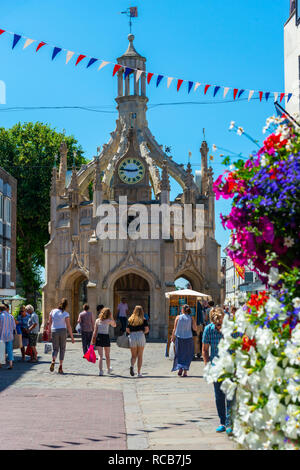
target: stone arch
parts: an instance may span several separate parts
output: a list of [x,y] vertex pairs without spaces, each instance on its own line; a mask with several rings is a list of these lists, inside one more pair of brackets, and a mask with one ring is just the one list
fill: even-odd
[[86,286],[88,282],[88,273],[83,269],[77,268],[73,268],[62,275],[60,279],[59,285],[59,289],[60,297],[66,297],[68,300],[68,311],[70,315],[71,326],[74,328],[76,326],[78,315],[80,312],[83,303],[88,302],[87,294],[84,294],[84,298],[82,298],[82,291],[86,292]]
[[192,286],[193,290],[203,293],[207,293],[205,291],[205,284],[203,276],[199,273],[195,272],[192,270],[183,270],[176,274],[175,281],[179,278],[182,277],[188,280]]

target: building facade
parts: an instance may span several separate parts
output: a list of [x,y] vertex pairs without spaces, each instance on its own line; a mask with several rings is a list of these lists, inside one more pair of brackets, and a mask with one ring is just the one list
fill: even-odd
[[[110,140],[87,165],[83,165],[78,171],[73,167],[71,181],[66,186],[67,158],[68,149],[65,143],[61,144],[59,169],[53,168],[51,191],[51,201],[50,242],[45,246],[46,264],[46,281],[43,290],[44,325],[48,318],[49,313],[61,297],[68,298],[72,325],[74,326],[83,303],[88,302],[93,312],[99,303],[111,308],[115,314],[121,298],[126,297],[130,311],[138,304],[143,306],[145,313],[150,314],[151,337],[166,338],[168,320],[166,306],[165,293],[175,289],[174,281],[184,276],[195,290],[209,294],[218,302],[220,301],[220,247],[215,239],[215,199],[212,187],[212,169],[207,166],[208,145],[204,140],[200,148],[202,165],[200,182],[195,183],[190,164],[184,168],[163,151],[163,146],[157,143],[148,126],[146,115],[148,99],[146,95],[146,59],[137,53],[133,43],[134,35],[128,35],[129,44],[127,52],[116,60],[122,66],[117,73],[118,95],[116,99],[119,116]],[[204,247],[194,250],[187,250],[187,239],[176,239],[173,224],[169,239],[150,237],[153,223],[142,224],[139,231],[148,233],[148,238],[131,239],[124,231],[136,220],[130,212],[137,209],[136,204],[143,205],[142,211],[149,217],[153,206],[161,204],[183,206],[190,203],[195,219],[196,204],[201,204],[203,208],[204,226],[203,231]],[[102,237],[98,230],[101,218],[97,208],[104,204],[109,205],[116,214],[114,225],[116,237]],[[174,178],[183,189],[174,201],[170,201],[170,178]],[[156,228],[160,234],[166,222],[160,216]],[[91,181],[93,184],[93,199],[90,200]],[[123,198],[127,196],[127,213]]]
[[17,183],[16,179],[9,174],[4,169],[0,168],[0,298],[7,299],[16,294],[16,225]]
[[290,0],[290,11],[289,17],[284,26],[284,58],[285,80],[285,93],[293,93],[293,95],[286,105],[286,109],[291,115],[300,114],[300,0]]

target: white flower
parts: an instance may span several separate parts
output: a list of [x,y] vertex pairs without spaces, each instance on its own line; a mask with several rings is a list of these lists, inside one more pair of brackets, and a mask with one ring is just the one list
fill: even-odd
[[229,130],[232,130],[235,126],[235,121],[231,121],[230,125]]
[[[299,380],[300,380],[298,377],[298,381],[296,381],[292,379],[290,379],[288,384],[287,386],[287,390],[288,392],[291,396],[292,401],[295,403],[297,400],[300,401],[300,384]],[[300,415],[300,412],[299,413]]]
[[289,363],[292,365],[300,366],[300,349],[299,345],[296,344],[291,341],[287,341],[287,344],[285,348],[284,353],[287,357],[289,359]]
[[284,431],[287,436],[288,437],[292,439],[297,439],[298,436],[300,436],[300,418],[299,407],[298,407],[294,405],[289,405],[286,411],[286,415],[287,415],[284,427]]
[[233,383],[229,378],[227,378],[222,382],[221,386],[221,390],[225,393],[228,400],[232,400],[234,397],[235,391],[237,387],[237,385],[234,381]]
[[273,341],[273,343],[277,350],[279,348],[280,344],[280,342],[278,338],[276,336]]
[[289,237],[284,237],[284,245],[289,248],[293,246],[294,244],[294,239],[292,237],[288,236]]
[[266,166],[269,164],[269,159],[264,155],[262,155],[260,162],[261,166],[265,167]]
[[235,316],[235,323],[237,327],[237,331],[240,332],[244,333],[247,323],[245,312],[243,309],[244,308],[239,308],[236,313]]
[[263,357],[266,357],[268,350],[272,344],[273,340],[273,334],[271,330],[267,328],[258,328],[255,334],[256,341],[257,347],[258,350]]
[[242,135],[244,133],[244,129],[240,126],[239,125],[237,132],[238,135]]
[[293,299],[292,302],[295,308],[300,308],[300,298],[298,297],[297,297]]
[[271,286],[275,285],[278,282],[279,278],[279,272],[278,268],[271,267],[271,268],[268,275],[268,281]]

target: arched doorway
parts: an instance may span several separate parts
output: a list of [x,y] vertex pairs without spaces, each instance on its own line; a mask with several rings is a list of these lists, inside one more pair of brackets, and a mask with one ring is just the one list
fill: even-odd
[[175,281],[175,287],[177,290],[186,289],[193,289],[193,286],[190,280],[185,276],[180,276],[182,277],[178,277]]
[[86,275],[82,271],[78,270],[72,270],[62,277],[59,291],[59,298],[66,297],[68,301],[68,311],[70,315],[70,321],[72,329],[74,329],[77,323],[78,316],[81,311],[84,304],[88,302],[87,295],[87,288],[88,280]]
[[126,298],[129,309],[130,315],[136,305],[142,305],[145,314],[149,314],[150,310],[150,288],[147,280],[135,273],[129,273],[122,276],[115,281],[114,286],[114,315],[116,318],[117,312],[117,307],[123,297]]

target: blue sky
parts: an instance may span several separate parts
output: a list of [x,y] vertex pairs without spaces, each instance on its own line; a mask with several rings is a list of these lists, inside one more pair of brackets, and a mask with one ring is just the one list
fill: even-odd
[[[113,61],[127,49],[128,19],[119,13],[130,6],[138,6],[139,16],[134,22],[135,46],[138,52],[147,58],[147,70],[165,75],[203,83],[266,91],[284,91],[283,28],[289,12],[289,0],[191,0],[185,3],[179,0],[137,0],[130,3],[125,1],[79,0],[19,0],[12,2],[1,1],[0,28],[93,57]],[[36,43],[23,50],[24,39],[12,50],[12,35],[3,34],[0,38],[1,80],[5,81],[7,89],[6,106],[100,106],[107,113],[70,110],[5,111],[1,113],[1,126],[10,127],[17,122],[38,121],[47,122],[58,130],[74,135],[82,145],[86,158],[92,159],[98,146],[106,143],[115,127],[117,81],[112,76],[112,66],[108,66],[98,73],[96,64],[86,70],[87,60],[75,67],[76,55],[65,65],[65,53],[61,52],[52,63],[51,58],[53,49],[46,46],[36,53]],[[247,156],[255,147],[250,141],[228,130],[230,121],[234,120],[256,139],[263,140],[262,128],[268,116],[275,114],[272,99],[261,104],[258,100],[231,102],[232,89],[222,101],[222,89],[217,100],[213,98],[211,88],[204,97],[203,86],[188,95],[185,82],[177,94],[175,82],[168,90],[165,77],[157,89],[154,80],[147,89],[149,100],[148,121],[150,129],[160,144],[171,146],[174,160],[186,164],[188,160],[188,151],[192,152],[191,162],[194,170],[200,169],[200,149],[204,127],[209,148],[213,144]],[[226,213],[230,207],[228,202],[216,202],[216,240],[224,247],[229,239],[219,221],[219,212]],[[225,170],[217,153],[211,162],[215,177]],[[175,183],[172,187],[173,197],[180,191]],[[167,103],[162,106],[150,107],[160,103]],[[0,113],[6,107],[0,105]],[[198,101],[206,104],[191,104]]]

